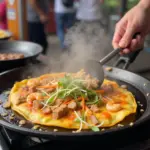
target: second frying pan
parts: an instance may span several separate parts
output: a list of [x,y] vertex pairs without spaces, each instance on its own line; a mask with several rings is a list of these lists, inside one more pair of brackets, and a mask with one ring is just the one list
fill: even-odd
[[0,72],[2,72],[2,71],[11,69],[26,65],[29,61],[30,62],[38,56],[42,51],[42,47],[38,44],[30,42],[24,41],[0,41],[0,53],[20,53],[24,54],[25,57],[21,59],[7,60],[0,60]]

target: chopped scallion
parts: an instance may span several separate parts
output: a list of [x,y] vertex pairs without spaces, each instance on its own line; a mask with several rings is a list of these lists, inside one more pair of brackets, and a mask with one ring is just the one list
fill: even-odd
[[93,130],[91,131],[97,132],[101,130],[97,127],[95,126],[94,126],[90,128]]

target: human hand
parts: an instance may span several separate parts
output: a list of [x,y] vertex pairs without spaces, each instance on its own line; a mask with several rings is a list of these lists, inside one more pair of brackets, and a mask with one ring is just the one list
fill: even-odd
[[[117,47],[125,48],[123,51],[123,53],[128,53],[135,50],[140,48],[144,45],[144,41],[145,37],[150,31],[150,7],[145,7],[140,3],[137,5],[129,11],[126,14],[117,24],[116,27],[113,39],[112,44],[114,48],[119,48]],[[135,33],[140,33],[140,35],[137,35],[137,36],[134,40],[133,37]]]
[[47,15],[41,14],[40,17],[40,21],[45,24],[46,23],[49,21],[49,17]]

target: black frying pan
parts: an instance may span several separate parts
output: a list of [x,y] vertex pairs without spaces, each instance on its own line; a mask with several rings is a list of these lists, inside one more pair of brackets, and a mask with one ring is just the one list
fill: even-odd
[[0,41],[0,53],[22,53],[26,56],[22,59],[6,60],[0,60],[0,69],[1,73],[2,71],[11,69],[23,66],[35,59],[42,51],[42,47],[38,44],[30,42],[22,41]]
[[[30,129],[34,126],[33,125],[29,123],[23,127],[19,127],[18,124],[18,118],[21,119],[19,115],[15,121],[10,121],[8,116],[4,117],[0,116],[0,124],[5,127],[23,134],[34,136],[43,137],[52,139],[65,140],[92,140],[96,139],[99,140],[103,140],[111,137],[114,141],[117,137],[118,141],[120,138],[120,136],[122,140],[126,136],[128,136],[128,139],[133,139],[133,136],[133,135],[137,135],[134,138],[142,137],[141,136],[141,134],[144,134],[144,136],[148,135],[148,132],[144,132],[145,127],[141,127],[143,126],[149,121],[150,117],[150,94],[149,96],[150,88],[150,81],[140,76],[130,72],[121,69],[113,68],[112,72],[106,71],[105,72],[106,78],[108,78],[112,80],[116,80],[119,84],[125,84],[128,86],[128,90],[132,92],[135,96],[136,100],[142,104],[142,106],[138,105],[138,109],[137,113],[134,117],[130,116],[129,122],[127,122],[125,126],[121,127],[116,127],[99,132],[86,131],[78,133],[73,133],[69,130],[61,130],[60,128],[58,132],[53,132],[53,128],[49,128],[45,130],[45,126],[42,131]],[[0,74],[0,93],[1,91],[0,99],[4,102],[7,98],[2,92],[12,87],[15,81],[21,80],[28,77],[29,75],[32,76],[34,71],[32,67],[31,71],[29,65],[28,67],[15,69]],[[0,104],[0,113],[7,112]],[[134,125],[130,127],[129,123],[131,120],[134,121]],[[40,71],[43,67],[42,65],[40,69],[39,67],[41,66],[34,66],[34,68],[38,67]],[[139,111],[143,108],[144,112]],[[11,113],[10,109],[9,111],[9,115]]]

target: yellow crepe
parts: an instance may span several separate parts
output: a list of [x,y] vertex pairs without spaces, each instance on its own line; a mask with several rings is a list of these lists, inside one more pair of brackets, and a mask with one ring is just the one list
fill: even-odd
[[[47,115],[44,115],[41,110],[33,110],[29,107],[28,106],[26,102],[18,105],[16,105],[16,101],[19,97],[19,89],[27,84],[28,80],[30,80],[31,79],[26,79],[22,81],[15,83],[10,93],[9,99],[11,103],[11,109],[17,112],[22,116],[29,121],[33,122],[31,123],[39,124],[47,126],[52,126],[65,128],[70,129],[78,129],[80,126],[80,122],[73,121],[76,119],[76,115],[74,111],[70,109],[69,115],[66,116],[59,119],[53,119],[51,114]],[[115,125],[120,122],[127,116],[133,113],[136,113],[137,105],[134,97],[133,94],[126,89],[121,88],[115,81],[112,81],[105,79],[103,83],[103,85],[108,84],[106,85],[110,84],[112,85],[114,89],[114,93],[118,93],[117,94],[113,94],[113,93],[105,95],[104,99],[114,100],[118,100],[122,101],[122,108],[120,111],[114,112],[108,111],[106,108],[106,103],[102,104],[100,108],[100,112],[96,113],[93,113],[97,118],[100,123],[102,123],[101,127],[110,127]],[[59,78],[65,75],[64,74],[64,73],[59,74],[59,73],[55,74],[46,74],[35,79],[40,80],[46,78],[55,77]],[[92,124],[90,118],[91,112],[87,110],[87,114],[86,121],[88,124]],[[88,129],[90,128],[87,124],[83,124],[82,129]]]

